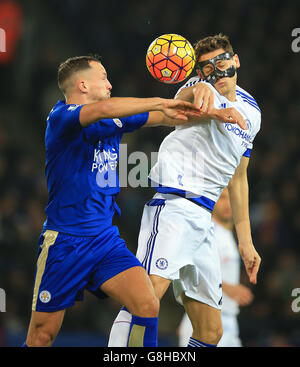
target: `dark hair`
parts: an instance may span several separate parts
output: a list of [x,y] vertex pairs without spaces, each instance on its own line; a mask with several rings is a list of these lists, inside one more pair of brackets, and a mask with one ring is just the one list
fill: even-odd
[[58,85],[60,89],[65,95],[66,91],[66,83],[74,73],[83,70],[90,68],[90,61],[95,61],[101,63],[101,58],[99,55],[93,54],[94,55],[78,56],[69,58],[65,61],[60,64],[58,70],[58,74],[57,78],[58,82]]
[[228,36],[224,35],[220,33],[214,36],[209,36],[196,42],[194,46],[195,52],[196,60],[199,61],[200,56],[209,52],[214,51],[221,48],[225,51],[233,52],[233,49],[230,43]]

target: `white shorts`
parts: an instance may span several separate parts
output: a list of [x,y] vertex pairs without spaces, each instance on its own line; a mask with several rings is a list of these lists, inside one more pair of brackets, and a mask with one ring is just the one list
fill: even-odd
[[220,262],[217,247],[212,241],[213,235],[213,225],[210,212],[204,208],[186,199],[170,194],[157,194],[144,207],[138,243],[137,257],[141,262],[149,274],[156,275],[172,281],[175,298],[181,304],[181,295],[183,291],[186,296],[221,310],[222,296],[222,283]]

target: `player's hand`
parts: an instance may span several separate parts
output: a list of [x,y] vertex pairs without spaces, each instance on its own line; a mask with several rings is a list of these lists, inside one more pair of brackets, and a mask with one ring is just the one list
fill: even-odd
[[215,118],[221,121],[226,123],[227,122],[235,124],[235,123],[239,125],[243,130],[247,130],[247,125],[242,115],[234,108],[227,108],[223,109],[214,109],[213,112],[215,116]]
[[201,116],[201,113],[199,108],[198,108],[193,104],[192,103],[176,99],[163,99],[163,103],[161,111],[168,117],[174,119],[178,119],[186,121],[188,121],[189,117],[192,117]]
[[252,301],[254,297],[252,292],[251,289],[241,284],[233,285],[224,283],[223,286],[223,291],[231,298],[237,302],[239,306],[245,306],[249,305]]
[[248,276],[251,283],[256,284],[257,282],[257,274],[259,270],[261,259],[253,245],[254,244],[246,244],[248,245],[239,244],[239,251],[245,266],[246,271]]
[[199,108],[202,113],[206,113],[214,108],[214,93],[212,89],[206,84],[201,82],[196,84],[193,88],[194,102],[195,106]]

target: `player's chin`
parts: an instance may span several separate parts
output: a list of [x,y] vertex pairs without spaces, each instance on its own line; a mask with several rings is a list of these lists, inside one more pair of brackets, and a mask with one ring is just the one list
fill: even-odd
[[108,100],[111,96],[111,95],[109,92],[108,94],[102,95],[97,98],[97,101],[103,101]]

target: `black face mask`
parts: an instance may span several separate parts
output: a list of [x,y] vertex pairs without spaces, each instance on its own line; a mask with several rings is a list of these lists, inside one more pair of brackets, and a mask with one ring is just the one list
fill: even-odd
[[[198,63],[197,68],[201,73],[205,81],[206,81],[213,85],[221,78],[226,77],[232,77],[236,74],[236,69],[233,65],[227,69],[222,71],[223,70],[218,69],[216,65],[216,62],[220,60],[230,60],[234,55],[233,53],[229,52],[225,52],[215,57],[205,61],[201,62]],[[204,75],[203,68],[206,64],[211,64],[215,70],[207,76]]]

